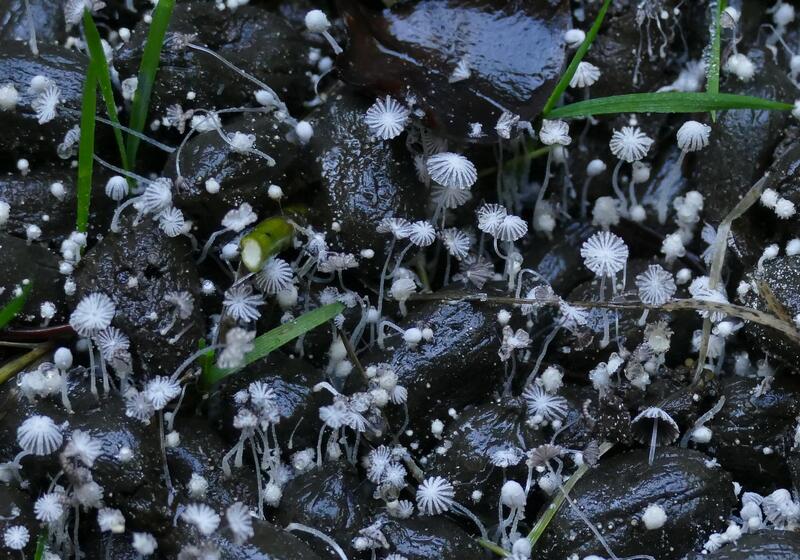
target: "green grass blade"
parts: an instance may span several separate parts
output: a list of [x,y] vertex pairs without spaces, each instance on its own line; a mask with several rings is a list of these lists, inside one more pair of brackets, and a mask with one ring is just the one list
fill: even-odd
[[25,368],[40,359],[47,354],[51,352],[54,345],[53,340],[39,344],[28,352],[4,364],[0,368],[0,385],[2,385]]
[[[83,19],[86,43],[90,56],[90,62],[93,66],[101,92],[105,102],[109,119],[116,124],[120,124],[115,101],[108,63],[101,42],[100,35],[89,11],[85,9]],[[120,155],[122,166],[125,170],[129,170],[125,143],[120,129],[113,128]]]
[[[726,6],[726,0],[717,0],[712,28],[711,45],[707,74],[707,84],[706,91],[711,94],[718,94],[719,92],[721,58],[721,15]],[[716,121],[716,112],[711,110],[711,115],[712,121]]]
[[[551,502],[537,521],[528,536],[531,546],[534,547],[545,531],[547,527],[565,500],[565,495],[561,492],[557,492]],[[578,481],[589,469],[588,465],[584,464],[573,473],[563,486],[564,490],[569,493]],[[606,453],[614,445],[607,442],[600,445],[600,456]]]
[[794,105],[751,96],[720,93],[716,94],[702,93],[664,92],[620,95],[578,102],[554,109],[549,116],[553,118],[567,118],[586,117],[595,115],[629,113],[691,113],[730,109],[792,110]]
[[4,328],[22,309],[27,299],[33,283],[29,282],[22,286],[22,292],[8,303],[0,309],[0,329]]
[[479,545],[501,557],[508,557],[510,554],[498,545],[490,541],[483,539],[478,539],[477,541]]
[[[244,363],[241,368],[264,357],[279,347],[325,323],[340,313],[344,309],[344,305],[338,302],[326,305],[306,313],[295,319],[277,327],[255,338],[253,350],[246,354]],[[203,372],[202,379],[204,385],[208,387],[241,369],[224,369],[214,366]]]
[[585,56],[598,33],[612,0],[605,0],[592,26],[586,36],[584,40],[575,53],[572,60],[548,99],[542,111],[543,116],[550,117],[550,113],[553,109],[567,88],[576,71],[579,64]]
[[44,557],[45,548],[48,537],[48,530],[45,528],[38,538],[35,552],[34,556],[34,560],[42,560]]
[[[129,128],[139,132],[143,132],[149,110],[150,100],[160,60],[160,56],[165,36],[176,0],[159,0],[152,14],[152,19],[148,36],[144,49],[139,69],[137,90],[132,104]],[[139,139],[133,136],[129,136],[127,146],[127,159],[130,165],[135,165],[139,143]]]
[[77,196],[77,212],[76,229],[81,232],[87,232],[90,209],[92,186],[92,178],[95,135],[96,100],[97,79],[94,66],[90,64],[88,68],[83,91],[80,127],[81,132],[79,144],[78,165]]

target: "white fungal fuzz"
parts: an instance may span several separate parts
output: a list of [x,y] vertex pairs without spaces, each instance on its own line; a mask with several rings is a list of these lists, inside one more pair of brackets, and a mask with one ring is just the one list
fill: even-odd
[[642,515],[642,520],[647,530],[654,530],[661,529],[665,524],[667,520],[667,516],[665,511],[659,504],[649,504]]
[[723,67],[725,71],[734,75],[741,81],[746,82],[752,80],[755,75],[756,69],[754,63],[745,55],[741,53],[737,53],[731,55],[726,61]]
[[13,111],[16,107],[19,101],[19,93],[13,84],[9,83],[0,87],[0,110],[5,111]]
[[584,31],[577,29],[573,28],[568,30],[564,33],[564,38],[566,42],[568,47],[573,49],[577,48],[582,44],[585,39],[586,35]]

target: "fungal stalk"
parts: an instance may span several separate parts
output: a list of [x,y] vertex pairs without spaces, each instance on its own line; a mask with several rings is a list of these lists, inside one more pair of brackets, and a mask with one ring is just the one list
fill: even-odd
[[[600,279],[600,300],[605,300],[605,284],[607,277],[612,282],[612,293],[616,294],[616,274],[622,271],[623,280],[626,276],[625,269],[629,254],[628,246],[616,235],[606,230],[595,234],[582,244],[580,253],[584,260],[584,265]],[[607,310],[604,310],[604,336],[600,344],[604,348],[610,343],[610,337]]]
[[663,409],[656,407],[649,407],[640,413],[631,423],[635,438],[642,443],[647,443],[649,439],[649,450],[648,461],[651,466],[655,455],[655,450],[658,445],[667,445],[673,442],[678,438],[680,431],[676,422]]
[[404,239],[410,235],[411,231],[411,224],[406,220],[402,218],[384,218],[377,228],[377,233],[389,233],[391,237],[384,264],[381,272],[381,276],[379,282],[378,305],[378,317],[380,317],[382,309],[384,297],[384,287],[387,276],[388,268],[397,240]]
[[612,152],[619,160],[614,169],[612,176],[612,187],[621,206],[623,214],[627,214],[628,208],[628,202],[619,185],[619,174],[622,164],[626,162],[631,164],[636,161],[640,161],[648,152],[654,141],[644,133],[637,127],[626,126],[619,130],[615,130],[610,141],[609,145]]
[[110,227],[111,231],[116,233],[120,232],[119,221],[122,212],[128,207],[133,205],[137,210],[137,215],[134,220],[134,224],[138,223],[142,216],[151,214],[156,215],[171,207],[172,203],[172,181],[163,177],[153,181],[145,180],[145,189],[141,195],[130,198],[120,205],[114,213]]
[[210,248],[213,244],[217,237],[225,233],[230,232],[240,233],[244,228],[253,223],[258,219],[250,204],[244,202],[237,208],[229,210],[222,219],[222,228],[212,233],[205,244],[197,261],[198,264],[204,261]]
[[591,182],[593,178],[598,176],[605,172],[607,168],[606,163],[599,159],[593,159],[587,164],[586,171],[586,178],[582,187],[580,203],[580,215],[581,219],[586,219],[588,208],[588,193]]
[[487,532],[481,521],[468,509],[454,500],[455,492],[453,485],[445,479],[439,476],[424,479],[418,487],[416,493],[416,499],[417,505],[422,515],[438,515],[452,510],[470,519],[479,529],[482,539],[488,540]]
[[[565,147],[571,143],[571,138],[569,135],[569,125],[565,121],[557,120],[550,120],[544,119],[539,134],[540,141],[546,146],[560,146]],[[534,212],[544,199],[549,183],[551,176],[551,164],[553,157],[553,149],[548,151],[545,167],[545,175],[539,190],[534,208]]]

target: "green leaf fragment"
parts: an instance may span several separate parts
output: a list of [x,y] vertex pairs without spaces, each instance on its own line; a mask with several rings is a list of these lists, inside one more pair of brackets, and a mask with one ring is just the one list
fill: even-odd
[[25,303],[32,288],[32,283],[23,284],[21,293],[13,298],[4,306],[0,310],[0,329],[3,328],[12,321],[15,316],[21,311]]
[[208,387],[248,365],[268,355],[269,353],[300,336],[329,321],[344,310],[344,304],[336,302],[318,308],[306,313],[255,338],[253,342],[254,348],[245,355],[244,363],[238,368],[224,369],[213,366],[203,373],[202,378],[204,385]]
[[[129,127],[137,132],[143,131],[149,111],[149,106],[152,92],[160,62],[160,55],[174,6],[176,0],[159,0],[152,13],[152,18],[139,69],[137,89],[132,103]],[[127,160],[130,165],[135,165],[140,139],[134,136],[129,136],[127,146]]]
[[791,110],[793,105],[786,103],[751,96],[721,93],[714,94],[706,93],[660,92],[619,95],[583,101],[556,108],[549,115],[553,118],[576,118],[607,114],[634,113],[691,113],[730,109],[781,110]]
[[89,64],[83,91],[80,126],[81,131],[79,144],[78,161],[77,202],[77,210],[76,229],[81,232],[87,232],[90,211],[95,137],[96,105],[96,96],[97,78],[94,65]]
[[547,118],[551,117],[550,113],[558,102],[568,87],[580,63],[588,51],[596,37],[602,24],[612,0],[605,0],[592,26],[586,36],[584,40],[575,53],[569,65],[549,97],[541,113]]
[[[83,19],[86,42],[90,57],[90,63],[93,67],[106,107],[109,119],[116,124],[120,124],[115,101],[108,63],[103,49],[99,32],[89,11],[85,9]],[[120,128],[113,129],[120,154],[122,166],[125,170],[129,170],[125,143]]]

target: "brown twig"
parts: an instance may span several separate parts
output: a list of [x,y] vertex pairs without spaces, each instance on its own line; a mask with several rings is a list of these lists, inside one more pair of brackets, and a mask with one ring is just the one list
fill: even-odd
[[[686,311],[684,310],[719,312],[745,320],[754,322],[781,332],[794,342],[800,346],[800,332],[790,323],[785,322],[774,316],[752,308],[739,305],[692,299],[676,299],[659,306],[644,304],[640,302],[600,301],[566,301],[574,307],[625,310],[641,310],[646,309],[668,311]],[[477,302],[500,305],[531,305],[537,307],[545,307],[558,306],[563,300],[559,298],[539,299],[529,299],[499,296],[490,296],[484,293],[464,295],[460,297],[446,296],[435,294],[419,294],[412,296],[408,300],[459,301]]]
[[65,337],[72,336],[76,333],[69,324],[26,329],[7,329],[2,332],[2,338],[9,341],[18,342],[27,342],[25,341],[38,342],[45,341],[54,337]]
[[348,355],[350,359],[359,371],[365,381],[369,379],[363,366],[358,358],[349,338],[345,333],[339,330],[339,335],[346,349]]

